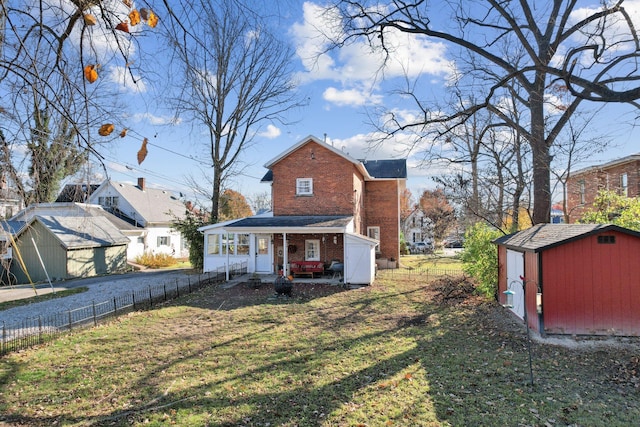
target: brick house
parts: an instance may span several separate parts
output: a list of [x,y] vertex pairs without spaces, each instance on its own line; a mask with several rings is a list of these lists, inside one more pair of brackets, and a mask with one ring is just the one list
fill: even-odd
[[289,265],[306,261],[322,262],[327,268],[333,261],[344,265],[344,283],[371,283],[376,263],[380,268],[396,267],[400,252],[399,244],[400,228],[400,197],[406,185],[406,159],[380,160],[357,160],[346,153],[310,135],[265,164],[268,171],[260,182],[271,184],[272,212],[243,219],[205,226],[200,229],[205,236],[204,271],[213,271],[230,263],[247,261],[249,272],[290,274]]
[[606,163],[585,168],[572,173],[566,183],[567,210],[570,223],[575,223],[585,211],[593,206],[594,200],[600,190],[614,191],[629,197],[636,197],[640,195],[640,154],[635,154]]

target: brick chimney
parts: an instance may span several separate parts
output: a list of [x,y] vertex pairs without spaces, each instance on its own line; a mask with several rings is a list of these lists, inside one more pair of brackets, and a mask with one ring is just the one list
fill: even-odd
[[138,186],[143,192],[145,189],[145,178],[141,177],[139,177],[137,181],[138,182]]

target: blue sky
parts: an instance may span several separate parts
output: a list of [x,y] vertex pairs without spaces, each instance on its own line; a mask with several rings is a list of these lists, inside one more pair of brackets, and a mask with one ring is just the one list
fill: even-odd
[[[455,65],[444,45],[438,42],[413,39],[401,34],[391,41],[396,47],[394,59],[384,71],[384,78],[377,72],[381,63],[380,55],[372,53],[365,44],[356,44],[317,56],[326,46],[318,35],[317,28],[329,28],[328,16],[320,16],[318,4],[312,2],[284,1],[287,9],[278,22],[281,32],[296,50],[296,64],[301,91],[309,97],[309,106],[293,113],[294,125],[283,127],[276,123],[270,124],[255,140],[255,145],[247,149],[242,160],[246,165],[242,173],[226,185],[248,197],[269,191],[268,185],[258,183],[266,171],[263,164],[310,134],[323,139],[357,158],[377,159],[407,157],[409,178],[407,185],[416,197],[424,189],[433,187],[431,176],[442,174],[443,169],[418,167],[421,157],[415,153],[406,153],[402,138],[370,151],[368,143],[375,133],[368,116],[378,105],[393,108],[400,114],[416,114],[402,98],[390,94],[391,90],[401,85],[404,72],[422,80],[425,94],[436,99],[440,96]],[[198,144],[199,135],[185,123],[168,125],[171,121],[170,112],[157,105],[152,95],[161,89],[139,85],[134,95],[139,106],[127,119],[131,129],[127,137],[117,140],[102,150],[111,180],[135,182],[137,177],[144,176],[148,184],[190,196],[190,179],[200,180],[200,169],[207,171],[207,155],[203,146]],[[616,147],[579,165],[584,166],[639,152],[640,131],[626,124],[634,120],[636,112],[627,107],[610,106],[605,109],[594,124],[592,134],[601,134],[614,139]],[[149,139],[148,156],[141,165],[137,165],[136,154],[144,137]],[[640,10],[640,0],[624,3],[633,10]],[[115,76],[121,75],[113,67],[110,72]],[[139,48],[145,50],[144,39]],[[583,2],[588,7],[592,2]]]

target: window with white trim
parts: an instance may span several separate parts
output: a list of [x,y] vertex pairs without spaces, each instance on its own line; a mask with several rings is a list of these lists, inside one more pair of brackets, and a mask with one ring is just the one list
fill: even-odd
[[248,255],[249,253],[249,234],[238,234],[237,237],[236,254],[239,255]]
[[320,240],[305,240],[305,261],[320,261]]
[[210,255],[219,255],[220,253],[220,239],[221,235],[217,234],[210,234],[208,235],[207,236],[207,254]]
[[158,236],[157,239],[157,247],[164,246],[169,246],[170,244],[170,236]]
[[628,175],[625,173],[620,176],[620,180],[621,194],[624,196],[628,196]]
[[[374,226],[372,227],[367,227],[367,236],[371,238],[380,241],[380,227],[378,226]],[[377,254],[380,252],[380,246],[378,242],[375,249]]]
[[296,181],[296,195],[313,195],[313,179],[311,178],[297,178]]

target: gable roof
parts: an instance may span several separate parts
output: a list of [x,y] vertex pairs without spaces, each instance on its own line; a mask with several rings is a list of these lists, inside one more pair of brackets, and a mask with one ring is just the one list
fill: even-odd
[[528,229],[501,237],[494,240],[493,243],[505,246],[510,249],[517,249],[538,252],[596,234],[614,231],[638,237],[640,238],[640,232],[639,232],[611,224],[538,224]]
[[[175,218],[183,218],[186,210],[185,204],[176,197],[169,191],[160,189],[150,188],[146,186],[142,189],[137,185],[126,183],[116,182],[108,180],[100,186],[110,186],[124,198],[142,218],[133,218],[131,219],[144,220],[145,224],[172,223]],[[123,212],[123,215],[130,216]]]
[[295,144],[269,161],[264,165],[268,170],[261,180],[261,182],[273,182],[273,177],[272,166],[280,161],[296,150],[310,142],[320,145],[328,150],[354,164],[358,168],[365,178],[365,180],[382,179],[407,179],[406,159],[372,160],[360,160],[352,157],[343,151],[311,135]]
[[30,225],[38,221],[51,231],[66,249],[74,249],[96,247],[124,245],[129,244],[129,238],[123,234],[107,219],[103,217],[51,216],[34,216],[29,223]]
[[624,157],[607,162],[599,164],[586,167],[575,171],[571,173],[571,176],[581,175],[604,169],[608,169],[616,166],[632,162],[640,161],[640,154],[633,154]]

